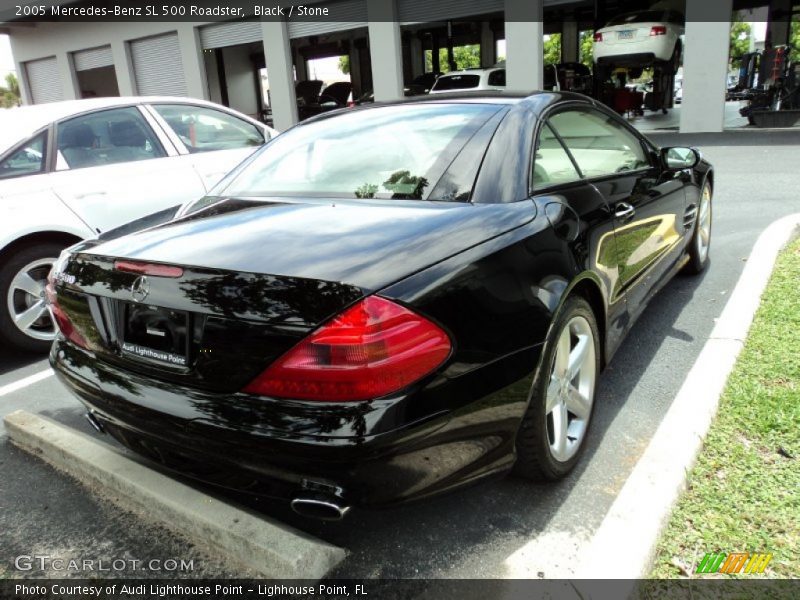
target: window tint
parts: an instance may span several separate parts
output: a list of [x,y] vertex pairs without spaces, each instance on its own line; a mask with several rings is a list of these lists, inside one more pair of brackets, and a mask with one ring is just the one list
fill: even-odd
[[229,196],[306,195],[352,198],[426,199],[444,172],[475,131],[498,111],[498,106],[479,104],[427,104],[423,105],[392,106],[343,113],[335,117],[300,125],[275,138],[238,176],[222,193]]
[[163,148],[137,108],[129,107],[91,113],[62,122],[57,127],[57,147],[66,166],[72,169],[151,159],[165,156]]
[[549,186],[576,181],[581,178],[568,154],[549,126],[545,125],[540,132],[533,164],[532,179],[532,189],[539,190]]
[[506,86],[506,74],[505,70],[498,70],[490,73],[488,77],[488,85],[493,86]]
[[553,116],[550,120],[550,124],[561,137],[585,177],[595,177],[635,170],[649,166],[645,152],[638,138],[611,117],[590,109],[564,111]]
[[4,160],[0,164],[0,179],[36,174],[44,171],[46,151],[46,133],[42,133],[24,144]]
[[436,80],[433,89],[437,91],[450,90],[458,90],[478,87],[480,80],[480,76],[476,74],[460,74],[458,75],[445,75]]
[[197,106],[174,104],[166,104],[153,106],[184,144],[190,153],[204,152],[262,145],[265,141],[262,133],[255,125],[218,110]]

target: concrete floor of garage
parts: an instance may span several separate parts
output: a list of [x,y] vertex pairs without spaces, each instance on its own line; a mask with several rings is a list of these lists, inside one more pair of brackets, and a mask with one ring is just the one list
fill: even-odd
[[[661,145],[697,144],[716,168],[713,240],[710,269],[701,277],[678,276],[653,300],[604,374],[599,387],[595,420],[584,460],[571,476],[557,485],[534,484],[511,478],[486,483],[448,496],[397,509],[378,511],[353,510],[342,523],[308,522],[293,515],[282,505],[251,499],[248,504],[352,552],[331,576],[365,578],[438,577],[555,577],[571,575],[577,553],[595,531],[665,413],[724,306],[758,235],[775,219],[800,210],[796,169],[800,148],[800,131],[743,130],[710,135],[652,134],[652,138]],[[143,525],[94,497],[67,478],[11,446],[0,425],[0,577],[21,575],[13,567],[14,556],[36,553],[78,558],[195,558],[195,570],[185,576],[234,576],[234,572],[164,530]],[[78,405],[52,377],[0,398],[1,415],[20,409],[43,414],[92,434]],[[46,361],[0,351],[0,387],[47,368]],[[126,575],[159,577],[165,573],[127,571]]]

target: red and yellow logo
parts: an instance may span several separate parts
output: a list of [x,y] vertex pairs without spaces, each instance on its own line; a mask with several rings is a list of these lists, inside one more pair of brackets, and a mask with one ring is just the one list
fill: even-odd
[[772,553],[744,553],[706,553],[704,557],[697,567],[696,573],[700,574],[704,573],[749,574],[762,574],[773,557]]

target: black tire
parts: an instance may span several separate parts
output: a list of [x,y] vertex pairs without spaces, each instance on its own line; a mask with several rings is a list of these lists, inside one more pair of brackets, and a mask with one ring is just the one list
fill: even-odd
[[[19,350],[38,353],[47,353],[52,343],[52,339],[37,339],[22,332],[15,324],[10,313],[9,300],[9,290],[12,281],[18,273],[28,265],[37,261],[56,259],[65,246],[61,244],[51,242],[24,247],[14,252],[6,262],[0,266],[0,341]],[[44,335],[46,328],[38,325],[36,331]],[[46,274],[47,268],[41,267],[38,271]],[[45,316],[49,323],[49,314],[45,314]]]
[[[707,267],[709,260],[713,219],[713,191],[710,184],[707,180],[701,189],[701,200],[698,206],[697,215],[694,230],[689,244],[688,251],[689,261],[684,269],[686,273],[695,275],[703,272]],[[706,191],[708,194],[708,237],[707,244],[704,252],[701,246],[701,241],[700,222],[702,206]]]
[[[600,340],[595,316],[589,304],[580,296],[571,296],[564,304],[551,329],[550,336],[545,344],[541,361],[533,383],[529,403],[516,437],[516,445],[517,457],[514,469],[514,474],[528,479],[553,481],[563,478],[572,470],[579,460],[584,450],[594,408],[594,393],[600,369]],[[594,370],[592,391],[590,395],[592,402],[585,428],[574,454],[566,460],[558,460],[551,451],[550,426],[546,412],[547,392],[551,382],[557,350],[558,341],[563,331],[576,317],[582,317],[592,332],[592,346],[594,353]]]

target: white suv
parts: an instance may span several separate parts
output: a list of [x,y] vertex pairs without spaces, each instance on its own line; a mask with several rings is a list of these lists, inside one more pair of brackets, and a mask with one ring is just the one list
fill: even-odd
[[596,31],[594,35],[593,54],[594,62],[602,65],[630,67],[642,67],[657,61],[668,63],[677,68],[681,50],[681,37],[684,31],[684,17],[676,11],[651,9],[623,14],[613,19],[604,27]]
[[429,93],[433,94],[459,91],[504,90],[506,85],[506,77],[505,68],[494,68],[474,68],[449,72],[439,77],[435,82]]

